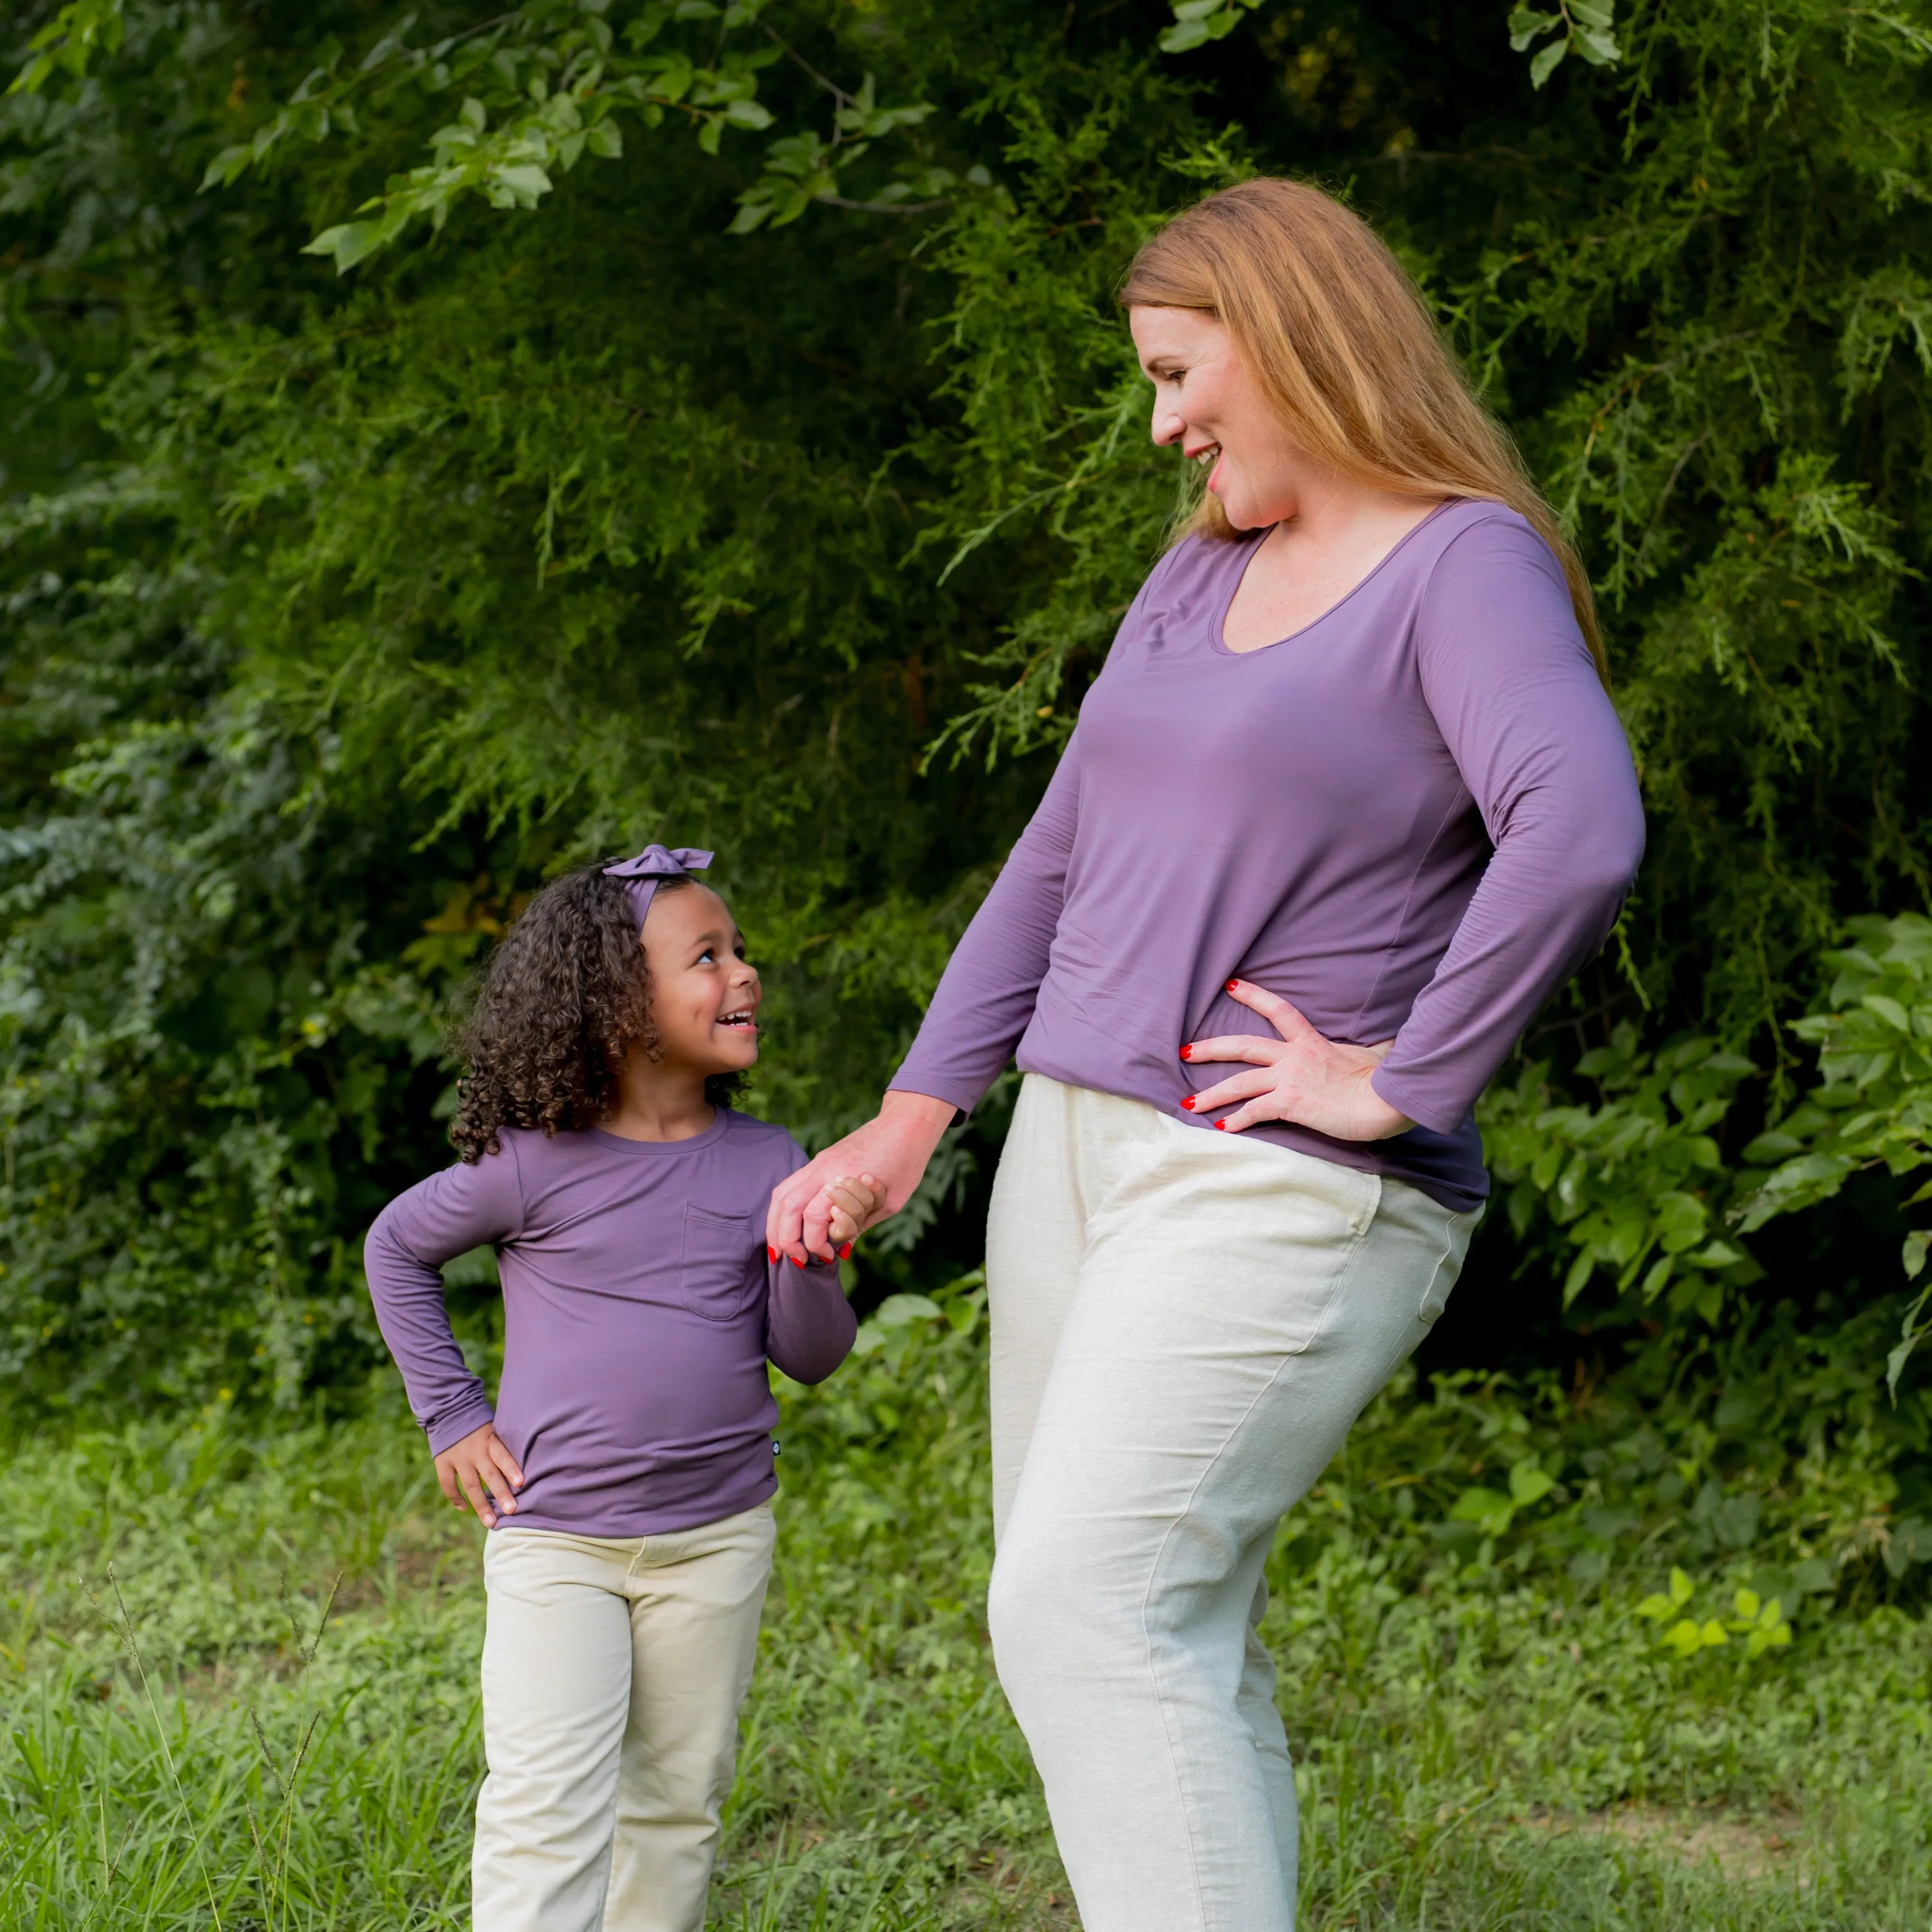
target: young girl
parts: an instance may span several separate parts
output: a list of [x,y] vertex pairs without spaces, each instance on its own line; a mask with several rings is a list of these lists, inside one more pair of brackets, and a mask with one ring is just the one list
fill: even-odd
[[[762,1244],[767,1197],[807,1159],[786,1131],[732,1111],[725,1096],[757,1058],[760,982],[722,899],[691,877],[712,855],[652,846],[636,860],[566,874],[536,896],[490,962],[464,1045],[469,1066],[452,1136],[462,1160],[392,1201],[367,1238],[365,1266],[379,1319],[452,1504],[472,1506],[488,1529],[482,1688],[488,1774],[479,1796],[472,1875],[476,1932],[699,1932],[772,1558],[776,1417],[765,1363],[803,1382],[824,1379],[844,1360],[856,1331],[831,1250],[795,1264]],[[485,1242],[498,1249],[505,1306],[506,1354],[496,1412],[451,1334],[440,1265]],[[832,1243],[847,1244],[876,1204],[868,1178],[831,1186]]]

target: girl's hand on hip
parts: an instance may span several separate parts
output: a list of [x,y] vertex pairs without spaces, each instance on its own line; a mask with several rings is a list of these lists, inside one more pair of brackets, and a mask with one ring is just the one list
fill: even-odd
[[1304,1125],[1335,1138],[1356,1142],[1377,1141],[1407,1131],[1414,1124],[1375,1092],[1369,1078],[1394,1042],[1366,1048],[1340,1044],[1322,1036],[1289,1002],[1248,982],[1231,980],[1226,990],[1273,1025],[1280,1037],[1225,1036],[1184,1045],[1179,1056],[1190,1064],[1228,1060],[1250,1062],[1252,1070],[1234,1075],[1182,1102],[1186,1111],[1202,1113],[1239,1102],[1234,1112],[1214,1123],[1216,1128],[1232,1132],[1273,1119]]
[[486,1527],[494,1528],[499,1514],[513,1514],[516,1508],[514,1491],[524,1483],[524,1474],[490,1424],[484,1424],[434,1457],[437,1477],[445,1496],[459,1510],[471,1506]]
[[906,1091],[886,1094],[878,1116],[821,1153],[773,1192],[768,1214],[767,1243],[772,1260],[783,1254],[802,1267],[810,1257],[827,1262],[836,1258],[836,1246],[830,1229],[839,1204],[830,1189],[849,1184],[849,1176],[863,1176],[875,1202],[857,1228],[874,1226],[902,1209],[920,1182],[939,1139],[957,1112],[949,1102]]

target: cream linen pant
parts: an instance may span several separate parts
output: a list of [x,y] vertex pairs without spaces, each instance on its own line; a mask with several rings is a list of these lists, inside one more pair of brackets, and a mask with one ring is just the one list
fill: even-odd
[[1426,1334],[1454,1283],[1476,1216],[1444,1209],[1418,1190],[1273,1145],[1199,1131],[1136,1102],[1027,1076],[994,1187],[988,1241],[996,1536],[988,1614],[1000,1678],[1033,1751],[1086,1932],[1292,1932],[1298,1856],[1295,1790],[1270,1657],[1255,1631],[1267,1600],[1262,1567],[1280,1519],[1315,1483],[1361,1409]]
[[482,1666],[487,1774],[478,1798],[472,1869],[473,1927],[485,1932],[702,1932],[722,1804],[733,1780],[738,1712],[749,1683],[776,1539],[770,1502],[698,1528],[619,1540],[509,1526],[490,1532],[484,1553],[488,1616]]

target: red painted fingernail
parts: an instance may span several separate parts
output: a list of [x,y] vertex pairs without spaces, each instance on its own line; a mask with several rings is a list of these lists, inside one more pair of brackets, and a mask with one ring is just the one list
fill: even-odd
[[801,1269],[805,1268],[806,1262],[795,1256],[790,1257],[794,1265]]
[[768,1258],[772,1262],[776,1263],[778,1258],[778,1252],[775,1246],[768,1244],[767,1249]]
[[1190,1095],[1183,1098],[1180,1104],[1183,1110],[1191,1112],[1195,1111],[1197,1103],[1196,1096]]
[[1240,982],[1236,979],[1230,979],[1226,984],[1226,990],[1230,993],[1234,992]]
[[1182,1045],[1179,1050],[1179,1058],[1184,1062],[1190,1060],[1192,1050],[1192,1044]]
[[1214,1124],[1216,1130],[1223,1131],[1226,1130],[1227,1123],[1225,1120],[1216,1120]]
[[838,1253],[841,1258],[850,1258],[853,1252],[853,1244],[848,1242],[840,1247]]

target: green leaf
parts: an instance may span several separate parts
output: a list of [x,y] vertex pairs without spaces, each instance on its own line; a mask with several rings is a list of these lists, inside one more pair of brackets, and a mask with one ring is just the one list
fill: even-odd
[[1574,1301],[1590,1280],[1595,1270],[1594,1256],[1586,1249],[1576,1256],[1566,1274],[1562,1293],[1562,1305],[1567,1309]]
[[551,191],[553,183],[545,169],[536,164],[526,163],[500,166],[491,170],[492,178],[519,201],[532,206],[542,195]]
[[1540,90],[1568,52],[1568,41],[1558,39],[1544,47],[1534,56],[1531,63],[1530,76],[1533,88]]
[[1524,4],[1518,4],[1508,16],[1508,28],[1512,51],[1525,52],[1536,38],[1562,24],[1561,15],[1539,11]]
[[1696,1652],[1702,1646],[1702,1633],[1700,1625],[1694,1620],[1686,1618],[1679,1621],[1664,1633],[1664,1640],[1677,1653],[1680,1658],[1687,1657]]
[[1699,1266],[1714,1268],[1731,1268],[1750,1258],[1744,1251],[1722,1240],[1714,1240],[1688,1258]]
[[323,231],[302,248],[302,254],[333,256],[338,274],[346,272],[380,246],[382,239],[382,224],[373,220],[338,225]]
[[1509,1485],[1511,1500],[1518,1508],[1526,1507],[1540,1499],[1556,1486],[1554,1478],[1543,1471],[1534,1460],[1525,1460],[1515,1464],[1510,1471]]
[[1463,1492],[1450,1511],[1450,1520],[1474,1522],[1486,1535],[1499,1536],[1510,1527],[1515,1514],[1515,1506],[1510,1498],[1486,1487],[1474,1486]]
[[1911,1021],[1905,1008],[1898,1000],[1883,994],[1871,993],[1865,995],[1859,1003],[1864,1008],[1877,1015],[1888,1024],[1900,1032],[1909,1034],[1911,1030]]

